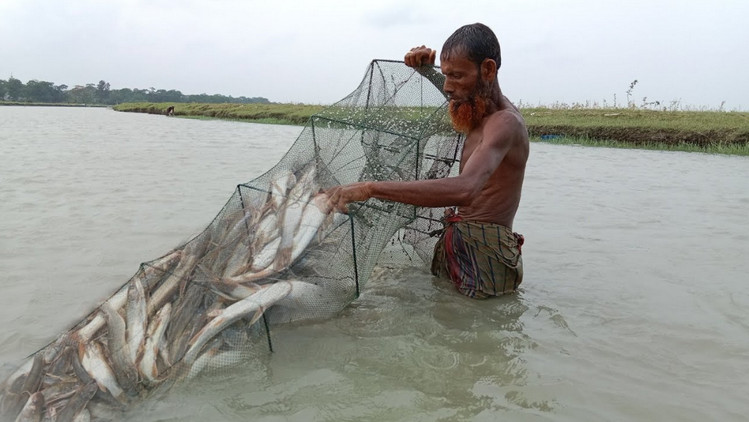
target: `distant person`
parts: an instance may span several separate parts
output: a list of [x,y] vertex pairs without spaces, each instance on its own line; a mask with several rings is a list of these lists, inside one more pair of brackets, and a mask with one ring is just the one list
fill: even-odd
[[169,116],[174,116],[174,112],[175,108],[174,106],[169,106],[166,110],[166,115]]
[[454,128],[466,135],[462,151],[458,176],[429,180],[407,181],[367,181],[334,187],[328,191],[333,207],[342,212],[348,212],[347,204],[372,198],[395,201],[425,207],[456,207],[445,209],[444,229],[435,247],[431,270],[434,275],[450,279],[460,293],[473,298],[485,298],[515,291],[524,278],[521,248],[524,238],[511,230],[519,204],[529,150],[528,132],[520,112],[502,93],[496,75],[501,64],[500,45],[493,31],[483,24],[477,23],[459,28],[444,43],[440,57],[441,75],[434,68],[436,51],[422,46],[411,49],[405,56],[405,64],[414,68],[440,88],[449,100],[449,112]]

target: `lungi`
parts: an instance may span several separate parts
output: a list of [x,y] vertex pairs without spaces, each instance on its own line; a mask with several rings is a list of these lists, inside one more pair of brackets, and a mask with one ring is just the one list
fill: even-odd
[[458,215],[447,215],[443,221],[445,226],[439,239],[435,246],[431,270],[433,275],[451,280],[461,294],[474,298],[485,298],[514,292],[522,282],[523,274],[521,247],[524,241],[523,236],[500,224],[465,221]]

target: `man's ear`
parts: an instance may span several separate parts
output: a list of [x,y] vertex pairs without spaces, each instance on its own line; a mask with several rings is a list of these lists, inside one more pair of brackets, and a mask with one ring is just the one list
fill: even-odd
[[487,58],[482,61],[480,68],[481,72],[481,76],[484,81],[489,82],[493,81],[497,76],[497,67],[496,63],[493,59]]

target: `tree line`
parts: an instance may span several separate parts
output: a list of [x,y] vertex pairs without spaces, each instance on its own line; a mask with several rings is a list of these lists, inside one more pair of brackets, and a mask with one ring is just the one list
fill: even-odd
[[64,84],[56,85],[52,82],[32,80],[25,83],[11,76],[8,80],[0,80],[0,101],[39,103],[58,103],[104,105],[110,105],[133,102],[168,102],[187,103],[191,102],[208,103],[271,103],[268,99],[261,97],[235,97],[216,94],[210,95],[205,93],[196,95],[186,95],[177,90],[168,90],[151,88],[147,89],[110,89],[110,84],[102,79],[98,84],[77,85],[71,88]]

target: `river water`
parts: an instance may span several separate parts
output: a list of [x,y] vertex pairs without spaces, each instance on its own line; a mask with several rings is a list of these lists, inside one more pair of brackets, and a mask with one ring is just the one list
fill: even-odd
[[[336,317],[327,320],[278,326],[273,329],[274,353],[264,350],[237,367],[177,385],[162,397],[144,402],[127,413],[127,419],[151,421],[204,420],[321,421],[325,420],[422,421],[446,420],[513,421],[746,420],[749,364],[749,220],[749,160],[745,157],[532,144],[521,207],[513,229],[524,234],[525,283],[516,295],[478,302],[457,295],[448,284],[430,276],[425,265],[392,266],[387,253],[358,299]],[[301,131],[300,127],[181,119],[115,112],[107,109],[0,107],[0,377],[79,320],[133,275],[141,262],[156,258],[200,232],[220,210],[237,185],[255,178],[278,161]]]

